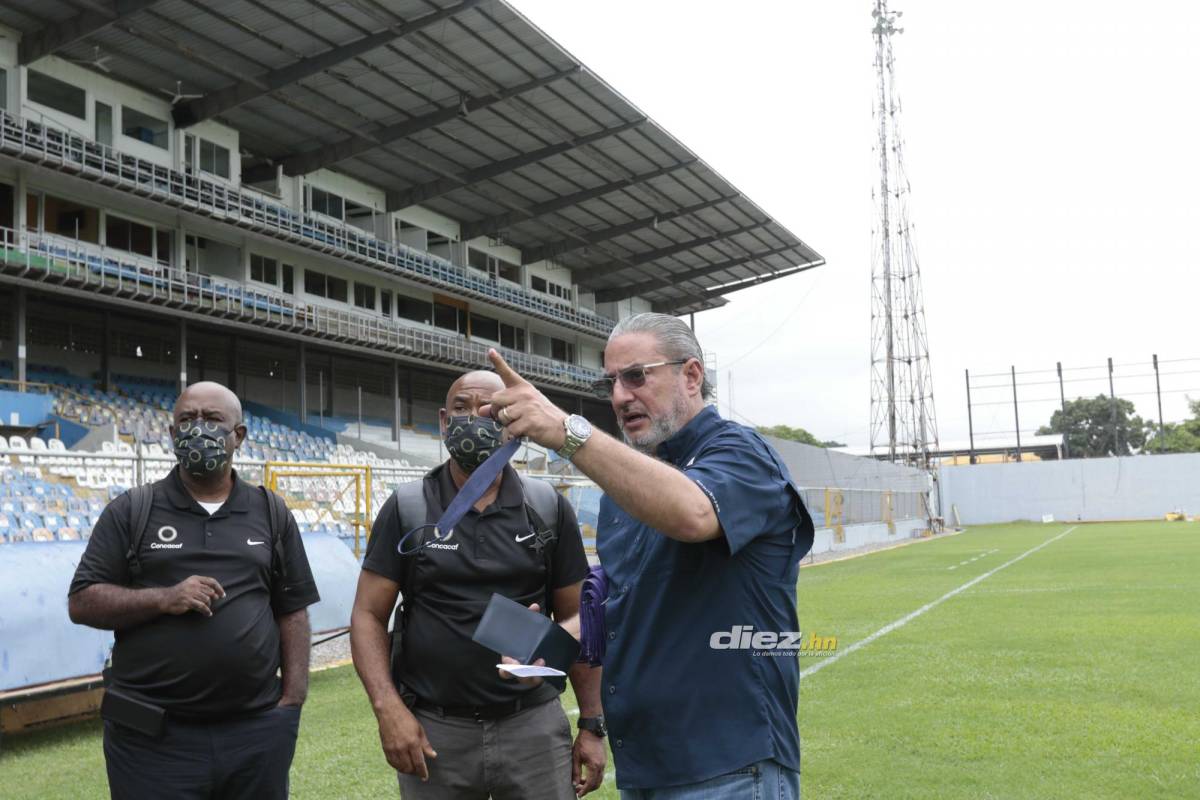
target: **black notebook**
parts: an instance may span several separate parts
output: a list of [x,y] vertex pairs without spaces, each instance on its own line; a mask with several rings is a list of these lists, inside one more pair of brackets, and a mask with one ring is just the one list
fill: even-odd
[[546,616],[498,594],[493,594],[472,638],[476,642],[502,656],[512,657],[522,664],[532,664],[538,659],[544,659],[545,665],[567,672],[576,661],[580,650],[580,643],[559,625]]

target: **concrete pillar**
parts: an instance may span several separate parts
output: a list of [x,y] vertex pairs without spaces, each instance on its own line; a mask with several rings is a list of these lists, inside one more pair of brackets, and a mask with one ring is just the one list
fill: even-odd
[[229,362],[227,387],[241,398],[238,387],[238,344],[238,336],[230,337],[228,364]]
[[16,376],[19,391],[26,391],[27,371],[27,290],[23,287],[18,287],[16,291],[15,335],[14,339],[16,343]]
[[19,236],[27,230],[28,219],[27,212],[27,177],[25,169],[18,169],[14,192],[14,227]]
[[415,424],[415,417],[413,395],[413,369],[406,369],[405,393],[406,413],[404,416],[408,419],[410,425]]
[[328,394],[328,401],[325,405],[325,414],[328,416],[336,416],[335,410],[336,406],[335,398],[336,392],[336,359],[332,355],[328,361],[328,371],[326,385],[326,390]]
[[180,320],[178,332],[179,369],[178,384],[178,392],[181,394],[186,388],[188,384],[188,356],[187,333],[187,325],[186,320]]
[[307,348],[305,343],[301,342],[298,346],[297,386],[298,388],[298,415],[302,423],[307,423],[308,406],[307,395]]
[[113,344],[111,317],[111,311],[105,310],[103,314],[102,338],[103,342],[100,373],[101,389],[106,392],[112,391],[113,387],[111,363]]
[[398,361],[392,361],[393,424],[393,440],[396,441],[398,448],[401,439],[402,419],[402,408],[400,380],[400,365]]

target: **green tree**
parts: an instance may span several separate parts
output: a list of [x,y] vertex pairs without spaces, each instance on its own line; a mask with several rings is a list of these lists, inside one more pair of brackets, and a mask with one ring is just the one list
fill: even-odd
[[[1129,455],[1144,449],[1152,425],[1136,415],[1134,404],[1129,400],[1118,398],[1114,401],[1102,394],[1092,398],[1081,398],[1066,402],[1065,413],[1061,408],[1052,414],[1049,425],[1038,428],[1038,435],[1064,434],[1070,458],[1114,455]],[[1113,402],[1116,406],[1116,442],[1113,433]]]
[[833,440],[823,441],[819,440],[805,429],[798,427],[794,428],[784,425],[776,425],[772,426],[759,426],[757,429],[759,433],[781,439],[789,440],[820,447],[845,447],[845,444]]
[[1170,453],[1181,453],[1200,452],[1200,400],[1187,399],[1191,418],[1179,423],[1164,423],[1161,439],[1156,425],[1151,424],[1152,434],[1145,445],[1145,451],[1151,453],[1165,452]]

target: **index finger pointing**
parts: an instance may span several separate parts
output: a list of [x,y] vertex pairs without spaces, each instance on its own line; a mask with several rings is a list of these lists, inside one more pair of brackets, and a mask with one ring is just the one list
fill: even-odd
[[496,372],[502,380],[507,388],[522,385],[527,383],[517,372],[511,368],[495,348],[488,349],[488,357],[491,361]]

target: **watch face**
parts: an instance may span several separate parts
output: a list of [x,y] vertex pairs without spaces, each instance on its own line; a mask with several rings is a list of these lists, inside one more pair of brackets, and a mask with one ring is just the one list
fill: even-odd
[[568,420],[567,426],[572,435],[581,438],[586,438],[592,433],[592,427],[586,418],[578,415],[571,415]]

